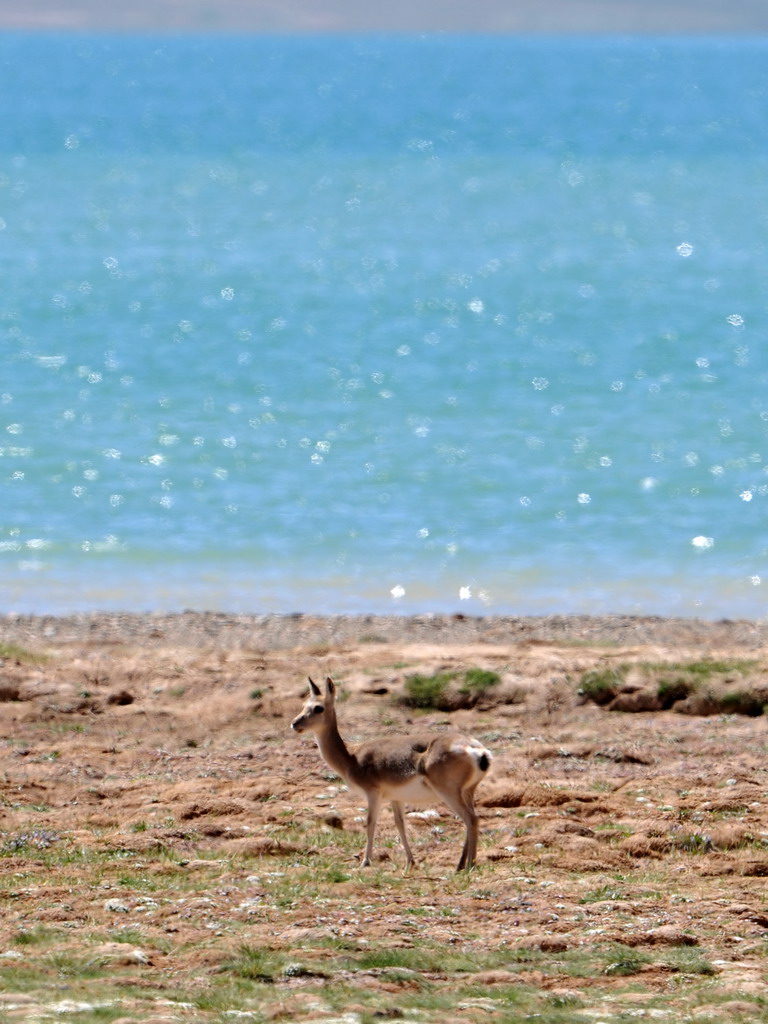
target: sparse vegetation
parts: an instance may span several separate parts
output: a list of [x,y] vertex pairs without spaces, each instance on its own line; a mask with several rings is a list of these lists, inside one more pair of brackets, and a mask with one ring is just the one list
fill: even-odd
[[[295,654],[259,652],[260,675],[254,680],[252,653],[181,652],[160,646],[144,651],[105,652],[102,661],[116,691],[130,678],[136,706],[110,706],[98,714],[63,712],[82,688],[82,665],[92,651],[56,656],[39,703],[0,703],[0,807],[0,902],[5,940],[0,949],[0,988],[18,1002],[23,1018],[93,1024],[177,1017],[205,1024],[242,1019],[373,1022],[397,1017],[429,1024],[519,1021],[571,1024],[649,1016],[725,1024],[733,997],[724,963],[739,963],[739,1012],[745,1020],[762,1020],[766,914],[759,884],[768,874],[768,816],[764,794],[764,725],[747,717],[745,696],[760,695],[760,664],[723,659],[641,661],[595,649],[521,648],[519,665],[504,656],[504,681],[484,667],[469,668],[457,658],[381,648],[328,649],[329,673],[348,682],[346,713],[355,740],[413,719],[429,729],[455,723],[492,746],[496,762],[485,791],[478,867],[461,879],[450,872],[463,825],[448,812],[412,814],[408,826],[418,867],[407,874],[390,811],[382,811],[380,857],[368,870],[358,867],[366,823],[358,799],[319,765],[314,746],[287,733],[300,701]],[[588,669],[595,685],[645,686],[658,702],[686,700],[725,695],[717,721],[608,716],[576,704],[574,690]],[[364,684],[368,678],[388,686],[418,668],[430,686],[475,705],[418,716]],[[514,678],[531,697],[519,708],[502,708]],[[268,694],[265,714],[253,714],[261,679]],[[7,676],[22,679],[26,673],[8,665]]]
[[681,850],[692,853],[705,853],[710,852],[713,848],[713,843],[711,837],[700,832],[696,831],[691,833],[683,834],[677,837],[677,844]]
[[764,699],[761,695],[744,690],[723,692],[719,700],[720,708],[724,714],[739,714],[751,717],[760,717],[764,712]]
[[5,836],[0,847],[0,856],[10,856],[27,852],[38,852],[46,850],[54,843],[60,839],[59,834],[47,829],[35,829],[29,831]]
[[703,659],[689,662],[651,662],[625,663],[588,670],[580,678],[578,691],[581,698],[612,710],[629,711],[673,710],[680,713],[697,715],[740,714],[755,717],[762,715],[768,699],[768,689],[757,682],[754,688],[746,684],[735,690],[732,686],[735,679],[754,673],[757,663],[752,660],[736,659],[732,661],[717,659]]

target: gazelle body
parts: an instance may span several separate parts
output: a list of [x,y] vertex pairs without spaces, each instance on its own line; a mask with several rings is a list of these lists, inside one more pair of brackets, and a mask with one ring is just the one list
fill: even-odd
[[385,737],[348,747],[338,732],[335,708],[335,684],[327,678],[324,694],[310,678],[310,696],[301,713],[291,724],[295,732],[313,731],[323,759],[353,789],[365,795],[367,802],[367,843],[362,862],[364,867],[371,862],[376,825],[382,802],[390,801],[409,869],[415,861],[407,839],[402,805],[427,806],[443,801],[466,825],[466,837],[457,870],[470,869],[476,860],[478,836],[478,820],[474,805],[474,791],[490,767],[491,755],[475,738],[457,733],[427,733],[396,737]]

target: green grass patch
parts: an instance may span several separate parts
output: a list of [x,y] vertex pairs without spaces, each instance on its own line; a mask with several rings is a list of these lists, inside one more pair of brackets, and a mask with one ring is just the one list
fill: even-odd
[[500,676],[496,672],[479,668],[471,668],[464,671],[444,671],[432,675],[414,674],[406,677],[403,702],[410,707],[429,710],[448,711],[474,706],[485,694],[499,684]]
[[625,665],[620,665],[590,670],[582,674],[579,684],[579,694],[584,698],[602,706],[608,703],[616,697],[624,685],[629,666]]
[[697,661],[690,662],[660,663],[643,663],[643,667],[650,670],[675,671],[683,672],[704,681],[717,677],[735,674],[742,675],[746,674],[757,666],[758,662],[754,659],[737,659],[731,660],[704,659]]
[[661,960],[670,970],[681,974],[705,977],[712,977],[717,975],[717,969],[702,951],[696,947],[676,947],[665,953]]
[[385,969],[400,969],[418,972],[434,972],[445,968],[445,956],[443,950],[431,950],[423,947],[415,948],[389,948],[385,947],[358,955],[354,962],[357,970]]
[[586,905],[594,903],[609,901],[625,901],[627,897],[624,891],[619,887],[607,884],[588,892],[581,898],[579,902]]
[[144,931],[137,927],[133,926],[126,926],[118,929],[111,930],[108,934],[109,941],[135,946],[140,946],[147,942],[147,937]]
[[680,677],[671,679],[663,678],[658,681],[657,688],[657,693],[663,710],[668,710],[677,702],[686,699],[695,690],[697,683],[695,677],[692,679],[687,679]]
[[12,935],[11,940],[14,946],[27,947],[45,945],[60,934],[53,930],[44,926],[38,925],[30,928],[21,929]]
[[282,978],[289,961],[286,955],[266,948],[258,947],[247,943],[241,945],[233,958],[221,965],[220,971],[230,973],[240,978],[270,984],[274,983]]
[[97,962],[91,957],[80,952],[73,952],[67,949],[53,950],[41,958],[41,966],[57,978],[70,980],[91,979],[100,978],[103,974],[103,965]]
[[[126,1018],[126,1010],[119,1004],[107,1005],[95,1006],[90,1009],[68,1014],[66,1019],[73,1024],[109,1024],[113,1021]],[[141,1021],[142,1017],[140,1011],[136,1017],[137,1024]]]
[[601,972],[605,976],[613,977],[620,976],[631,976],[639,973],[647,964],[651,963],[651,956],[634,948],[620,946],[608,951]]
[[407,676],[405,683],[405,697],[404,702],[410,707],[422,709],[432,709],[445,710],[444,706],[448,687],[453,681],[455,677],[455,673],[438,673],[430,676],[418,674]]
[[471,693],[482,694],[500,683],[500,675],[494,671],[478,668],[470,668],[464,674],[463,689]]
[[15,662],[21,664],[43,664],[49,660],[48,656],[40,652],[34,652],[12,642],[0,642],[0,659]]

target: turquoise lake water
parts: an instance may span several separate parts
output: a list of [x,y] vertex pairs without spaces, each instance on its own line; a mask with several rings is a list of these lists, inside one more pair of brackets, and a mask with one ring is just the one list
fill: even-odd
[[768,39],[100,37],[9,34],[0,38],[0,574],[0,612],[205,609],[246,612],[672,613],[709,616],[763,616],[768,582]]

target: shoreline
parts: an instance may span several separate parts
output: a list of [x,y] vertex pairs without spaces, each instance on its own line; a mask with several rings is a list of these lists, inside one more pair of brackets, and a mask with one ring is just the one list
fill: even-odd
[[270,650],[387,644],[480,645],[599,645],[612,646],[673,645],[706,649],[735,648],[754,650],[768,645],[768,620],[695,618],[621,615],[475,616],[456,614],[376,615],[260,614],[236,614],[188,611],[179,613],[123,613],[99,612],[63,615],[6,614],[0,617],[0,643],[36,648],[72,645],[211,648],[230,650],[253,649]]
[[480,0],[474,4],[460,3],[447,10],[435,3],[418,6],[396,3],[380,10],[341,0],[324,5],[321,10],[307,0],[298,0],[289,7],[266,0],[225,0],[214,6],[203,0],[189,0],[184,6],[170,0],[117,6],[98,4],[93,0],[34,0],[23,7],[10,7],[0,13],[0,26],[7,31],[233,32],[325,34],[342,33],[430,32],[569,35],[604,34],[752,34],[768,31],[768,13],[758,0],[702,0],[694,6],[684,0],[625,0],[608,5],[602,0],[539,0],[535,4],[529,0],[512,6],[502,0]]

